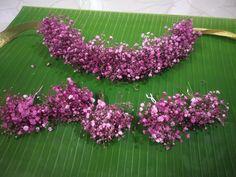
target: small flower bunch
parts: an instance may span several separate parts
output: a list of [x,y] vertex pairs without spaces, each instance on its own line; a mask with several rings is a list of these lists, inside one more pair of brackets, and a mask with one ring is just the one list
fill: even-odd
[[8,96],[6,99],[6,104],[2,107],[0,109],[0,116],[2,119],[2,127],[6,132],[10,134],[21,135],[39,131],[42,129],[46,128],[48,125],[49,111],[49,107],[46,105],[40,105],[34,104],[34,100],[35,96],[27,96],[23,97],[15,96]]
[[195,93],[192,98],[191,97],[190,104],[188,110],[188,120],[190,128],[193,127],[198,127],[203,128],[209,124],[211,124],[217,121],[224,125],[224,122],[228,114],[228,110],[229,108],[224,102],[224,100],[219,100],[218,95],[221,93],[218,91],[211,91],[205,95],[200,95],[199,93]]
[[133,81],[142,79],[146,77],[151,77],[155,74],[159,73],[163,70],[171,67],[183,60],[193,50],[193,46],[198,37],[201,35],[200,32],[194,31],[191,20],[183,20],[178,23],[174,24],[172,28],[168,29],[169,33],[168,35],[160,37],[156,37],[151,33],[142,34],[143,41],[142,42],[142,46],[136,43],[131,48],[127,43],[122,43],[107,46],[113,38],[110,36],[108,41],[97,35],[95,38],[86,43],[80,31],[72,27],[73,21],[68,18],[54,16],[43,18],[43,20],[38,30],[39,33],[43,35],[43,44],[47,46],[51,56],[57,57],[63,59],[65,64],[70,64],[77,70],[81,68],[90,73],[97,74],[99,79],[102,77],[112,80],[126,80]]
[[115,105],[107,105],[103,100],[97,99],[97,104],[95,109],[92,113],[89,118],[86,118],[81,121],[82,125],[84,129],[85,130],[89,133],[92,139],[96,140],[97,143],[101,143],[108,142],[115,138],[120,138],[124,136],[124,132],[126,129],[130,129],[131,125],[131,122],[133,118],[130,114],[126,113]]
[[60,86],[54,86],[53,89],[56,93],[57,94],[48,97],[48,104],[50,108],[50,117],[55,120],[65,122],[70,122],[79,121],[85,117],[89,117],[91,113],[94,101],[93,94],[89,89],[85,88],[78,88],[71,78],[67,78],[68,84],[65,89]]
[[[156,142],[164,145],[166,149],[168,149],[175,144],[175,141],[183,142],[182,135],[187,132],[196,128],[204,128],[209,125],[217,121],[223,124],[227,116],[229,107],[225,104],[223,100],[219,100],[218,96],[220,92],[216,91],[211,91],[205,95],[201,95],[198,93],[196,93],[191,96],[185,96],[187,95],[177,93],[177,94],[173,96],[168,96],[165,91],[163,94],[164,97],[160,99],[156,102],[147,104],[141,103],[140,107],[139,116],[140,118],[139,123],[143,125],[146,129],[142,132],[144,133],[148,132],[151,138]],[[185,137],[190,138],[189,132]]]
[[172,96],[167,96],[165,92],[162,93],[164,97],[160,99],[155,103],[154,104],[148,103],[145,107],[145,104],[141,102],[139,115],[140,119],[139,123],[143,125],[143,126],[148,128],[142,132],[145,134],[147,130],[150,135],[150,139],[151,137],[155,142],[160,143],[164,145],[168,148],[176,141],[182,141],[182,140],[181,136],[184,131],[186,131],[183,127],[186,114],[188,98],[182,94],[177,93],[176,95]]

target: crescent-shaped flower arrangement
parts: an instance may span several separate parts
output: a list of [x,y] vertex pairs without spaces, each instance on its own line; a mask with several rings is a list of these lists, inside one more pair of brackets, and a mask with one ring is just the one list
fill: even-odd
[[[203,34],[208,34],[222,36],[236,39],[236,35],[232,33],[219,30],[212,30],[200,28],[193,28],[191,19],[183,20],[178,23],[173,24],[173,27],[168,29],[168,34],[161,37],[156,37],[151,33],[142,34],[143,41],[141,45],[137,44],[129,47],[127,43],[112,44],[112,35],[106,40],[101,36],[97,36],[93,39],[87,42],[79,29],[73,28],[73,21],[67,17],[57,16],[45,17],[41,22],[31,22],[8,29],[0,34],[0,48],[16,37],[20,33],[31,28],[36,28],[38,33],[43,36],[43,43],[48,49],[52,57],[63,59],[65,64],[70,64],[77,70],[85,70],[86,72],[96,74],[98,79],[103,78],[107,78],[111,80],[123,80],[134,81],[150,77],[164,70],[173,66],[186,58],[193,49],[195,41]],[[0,107],[1,126],[5,131],[3,132],[19,136],[35,132],[45,129],[52,131],[52,125],[61,122],[79,122],[85,131],[98,143],[108,142],[114,139],[123,137],[126,130],[131,128],[131,123],[134,117],[123,109],[116,105],[109,105],[102,99],[95,99],[92,92],[87,88],[79,88],[69,77],[67,86],[53,86],[54,94],[46,96],[42,103],[37,103],[37,96],[38,92],[33,95],[16,96],[12,95],[7,95],[5,105]],[[163,145],[168,149],[174,145],[176,141],[183,141],[183,135],[190,139],[189,131],[199,128],[206,128],[215,122],[219,122],[223,125],[228,113],[229,107],[224,101],[219,99],[219,91],[211,91],[204,95],[197,93],[185,94],[177,93],[173,96],[169,96],[163,91],[163,97],[158,100],[150,96],[152,102],[146,103],[141,103],[138,114],[139,118],[138,124],[142,125],[144,134],[148,133],[150,138]]]
[[112,43],[112,35],[107,40],[102,36],[97,35],[95,38],[87,42],[79,29],[73,27],[73,21],[69,17],[59,16],[49,16],[38,22],[29,22],[7,29],[0,33],[0,47],[2,47],[13,39],[17,37],[19,33],[32,28],[36,29],[43,37],[43,44],[47,46],[51,56],[63,59],[65,64],[70,64],[77,70],[82,69],[90,73],[97,74],[99,79],[102,77],[112,80],[124,80],[133,81],[142,79],[146,77],[150,77],[161,72],[162,71],[173,66],[186,58],[193,49],[194,44],[198,37],[203,34],[221,36],[236,39],[236,34],[227,31],[201,28],[193,28],[192,21],[191,19],[186,19],[174,24],[172,28],[168,28],[169,34],[160,37],[156,37],[150,32],[141,35],[143,39],[142,44],[140,45],[136,43],[132,46],[122,42],[118,44]]
[[133,81],[142,79],[147,76],[151,77],[165,69],[173,66],[185,58],[192,51],[194,43],[201,33],[193,30],[192,24],[192,20],[183,20],[176,24],[174,24],[172,29],[168,29],[170,34],[159,38],[158,37],[154,37],[152,33],[142,34],[143,40],[141,46],[134,44],[134,46],[130,47],[126,43],[122,43],[108,47],[108,43],[112,39],[112,35],[108,41],[99,36],[97,36],[93,39],[87,42],[85,42],[84,38],[79,30],[71,27],[73,24],[73,20],[53,16],[44,18],[39,27],[38,32],[43,35],[43,44],[47,46],[51,56],[63,59],[65,64],[71,64],[76,70],[81,68],[87,72],[97,74],[98,78],[103,77],[113,80],[129,80]]

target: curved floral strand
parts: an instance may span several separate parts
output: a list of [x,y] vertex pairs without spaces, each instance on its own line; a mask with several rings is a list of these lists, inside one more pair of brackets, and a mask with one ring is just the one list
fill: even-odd
[[141,45],[136,44],[130,47],[126,43],[122,43],[111,46],[106,45],[113,38],[110,37],[109,41],[104,40],[101,36],[97,36],[93,39],[87,42],[86,42],[79,29],[72,28],[73,23],[72,19],[55,16],[51,16],[43,19],[38,31],[43,37],[43,44],[47,46],[51,56],[63,59],[65,64],[71,64],[76,70],[81,68],[87,72],[97,74],[99,79],[102,77],[112,80],[126,80],[133,81],[142,79],[147,76],[151,77],[155,74],[159,73],[163,70],[171,67],[178,63],[182,60],[186,58],[193,49],[193,46],[196,40],[202,33],[193,30],[192,24],[192,20],[183,20],[178,23],[174,24],[172,28],[168,29],[169,33],[168,35],[160,37],[154,37],[152,33],[149,32],[142,35],[143,40]]

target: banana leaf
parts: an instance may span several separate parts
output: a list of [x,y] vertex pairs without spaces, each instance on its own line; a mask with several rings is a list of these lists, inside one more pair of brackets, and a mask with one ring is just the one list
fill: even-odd
[[[78,123],[64,124],[56,126],[53,132],[44,131],[17,138],[3,134],[0,135],[0,176],[7,177],[21,176],[26,177],[63,176],[96,177],[151,177],[158,176],[162,177],[179,176],[204,177],[208,176],[221,177],[232,177],[236,176],[236,117],[236,42],[231,39],[209,36],[202,36],[196,42],[194,50],[186,60],[159,74],[141,81],[130,83],[124,81],[116,83],[106,79],[97,80],[95,76],[84,72],[78,73],[74,72],[71,66],[63,64],[63,60],[56,60],[50,57],[48,50],[42,43],[42,38],[34,29],[23,33],[16,39],[0,49],[0,103],[4,105],[6,94],[27,94],[34,93],[43,85],[42,95],[50,92],[52,85],[65,83],[67,77],[71,77],[80,87],[85,86],[95,93],[104,93],[106,102],[120,104],[126,102],[131,102],[134,108],[130,111],[135,117],[132,130],[126,133],[124,138],[105,145],[98,145],[83,131]],[[167,151],[160,145],[149,140],[147,135],[142,135],[142,128],[136,124],[138,107],[141,102],[147,102],[146,93],[151,93],[156,96],[160,96],[163,91],[167,91],[171,95],[177,92],[186,92],[189,84],[193,90],[204,94],[211,90],[220,90],[222,99],[226,100],[230,106],[230,112],[224,127],[219,124],[214,125],[205,130],[192,131],[190,140],[185,139],[183,143],[177,143],[172,149]],[[49,14],[59,14],[68,16],[75,20],[75,26],[81,30],[86,40],[92,39],[96,34],[104,34],[113,36],[116,42],[124,41],[131,45],[141,41],[141,33],[151,31],[157,36],[161,36],[167,33],[164,26],[170,26],[174,23],[186,18],[193,18],[194,27],[221,29],[236,33],[236,19],[166,15],[131,13],[109,12],[28,7],[24,7],[9,26],[13,26],[29,21],[40,20]],[[51,65],[47,66],[48,61]]]

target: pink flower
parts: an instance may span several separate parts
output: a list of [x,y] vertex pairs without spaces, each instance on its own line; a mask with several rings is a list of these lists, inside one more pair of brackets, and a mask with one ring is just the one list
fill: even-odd
[[164,120],[163,116],[160,116],[157,118],[158,122],[163,122]]
[[23,126],[23,129],[26,133],[29,129],[29,127],[27,126]]
[[190,133],[186,134],[186,138],[190,139],[190,134],[188,134]]

